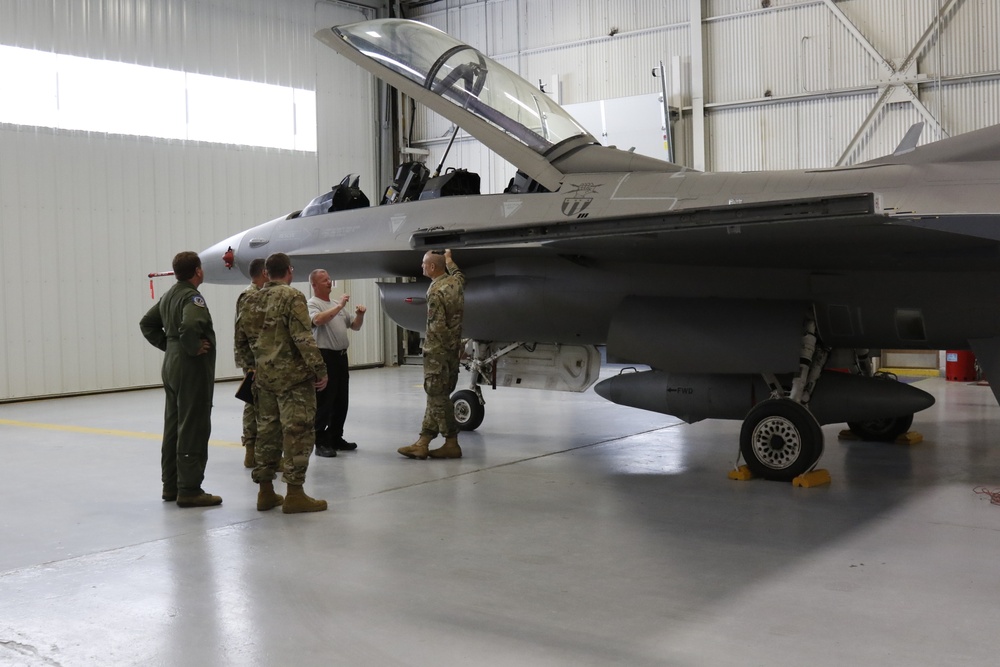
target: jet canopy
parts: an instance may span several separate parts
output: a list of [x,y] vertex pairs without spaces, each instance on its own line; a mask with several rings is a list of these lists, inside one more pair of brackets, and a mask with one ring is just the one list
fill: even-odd
[[542,155],[555,145],[571,137],[582,137],[596,142],[566,111],[527,81],[474,48],[429,25],[408,20],[384,19],[334,27],[333,32],[362,55],[380,64],[439,97],[487,122]]

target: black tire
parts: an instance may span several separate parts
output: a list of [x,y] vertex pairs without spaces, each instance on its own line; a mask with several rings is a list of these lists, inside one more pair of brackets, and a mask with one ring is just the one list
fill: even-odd
[[914,415],[910,414],[905,416],[862,422],[847,422],[849,429],[863,440],[870,441],[889,442],[893,441],[899,436],[907,432],[912,424]]
[[485,409],[479,398],[475,392],[470,390],[460,390],[451,395],[451,399],[454,405],[455,417],[459,430],[464,431],[473,431],[481,425],[485,415]]
[[769,399],[760,403],[751,409],[744,420],[740,436],[740,450],[748,468],[755,476],[774,481],[788,481],[808,471],[819,459],[823,450],[823,433],[817,420],[805,407],[788,399]]

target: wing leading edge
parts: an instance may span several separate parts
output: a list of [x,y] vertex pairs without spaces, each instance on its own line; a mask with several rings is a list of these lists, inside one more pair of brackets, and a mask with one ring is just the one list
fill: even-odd
[[845,195],[666,211],[654,215],[609,219],[587,219],[571,221],[473,229],[440,229],[416,231],[411,238],[411,247],[422,250],[575,240],[609,236],[625,236],[724,227],[734,230],[751,225],[817,222],[828,220],[871,220],[884,221],[887,217],[881,210],[877,195],[872,192]]

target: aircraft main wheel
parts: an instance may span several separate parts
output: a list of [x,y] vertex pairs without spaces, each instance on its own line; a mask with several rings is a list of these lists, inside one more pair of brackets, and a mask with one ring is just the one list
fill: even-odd
[[485,416],[485,408],[480,402],[479,398],[475,392],[471,390],[461,390],[454,393],[451,398],[454,405],[455,417],[459,430],[466,431],[470,431],[474,430],[480,426]]
[[808,471],[818,460],[823,450],[823,435],[819,424],[813,415],[803,406],[788,399],[769,399],[758,404],[751,409],[744,420],[740,436],[740,449],[747,466],[755,476],[778,481],[790,481],[795,477]]
[[889,442],[893,441],[899,436],[907,432],[912,424],[914,415],[910,414],[900,417],[888,418],[863,422],[847,422],[849,429],[863,440]]

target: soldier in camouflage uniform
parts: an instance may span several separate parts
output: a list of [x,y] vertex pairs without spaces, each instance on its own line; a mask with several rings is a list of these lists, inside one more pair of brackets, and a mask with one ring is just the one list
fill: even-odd
[[[253,468],[255,464],[255,444],[257,436],[257,411],[254,403],[248,403],[244,406],[243,417],[242,442],[245,449],[244,467]],[[236,303],[236,329],[238,334],[241,308],[248,295],[259,290],[268,279],[264,270],[265,260],[260,257],[251,261],[249,268],[251,283],[239,296]],[[241,354],[239,347],[234,345],[236,365],[242,369],[245,376],[253,371],[253,359],[251,354],[245,357]]]
[[204,279],[200,258],[196,252],[187,251],[176,254],[171,264],[177,281],[143,317],[140,322],[141,333],[151,344],[165,352],[161,373],[166,396],[161,457],[162,500],[175,501],[179,507],[201,507],[221,504],[223,498],[205,492],[202,487],[207,458],[215,377],[216,341],[211,317],[204,299],[197,289]]
[[[462,321],[464,310],[464,275],[452,260],[449,249],[443,255],[429,252],[423,256],[422,267],[424,275],[433,280],[427,291],[427,323],[423,353],[424,389],[427,396],[425,413],[419,438],[414,444],[396,450],[401,454],[412,459],[441,458],[459,458],[463,455],[457,439],[458,429],[450,396],[456,385],[459,371]],[[439,434],[445,436],[445,445],[433,450],[428,450],[429,442]]]
[[[260,486],[257,503],[258,511],[280,506],[285,514],[327,510],[327,501],[312,499],[303,492],[303,485],[313,445],[317,390],[321,390],[327,385],[327,370],[313,338],[304,294],[290,286],[293,271],[288,256],[277,252],[268,257],[265,265],[269,280],[260,291],[249,294],[244,300],[235,340],[240,356],[253,358],[256,375],[254,384],[258,414],[258,429],[252,478]],[[287,485],[287,499],[274,493],[273,484],[279,463],[283,463],[283,480]]]

